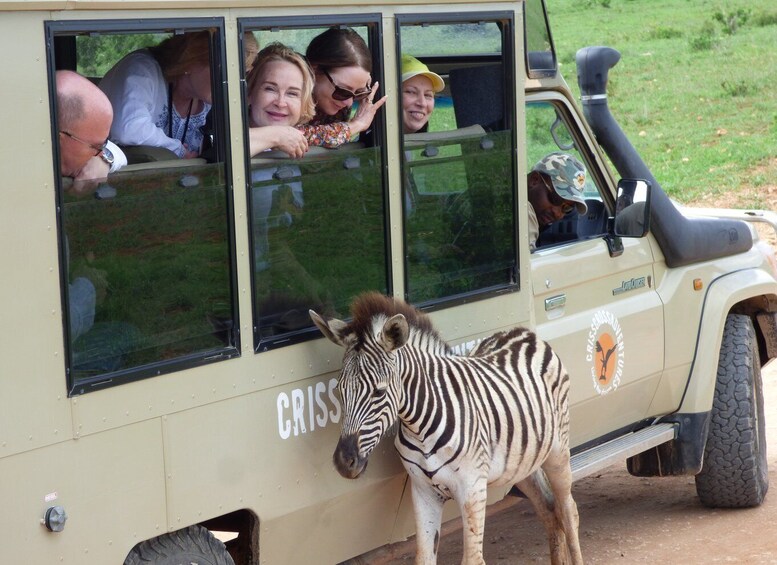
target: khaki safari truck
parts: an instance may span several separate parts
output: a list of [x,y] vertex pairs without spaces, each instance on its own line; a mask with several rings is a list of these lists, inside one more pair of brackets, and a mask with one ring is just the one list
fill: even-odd
[[[575,101],[559,72],[543,1],[306,2],[226,0],[138,1],[0,0],[0,42],[3,52],[0,157],[2,161],[0,383],[0,563],[94,563],[185,562],[296,564],[340,563],[414,534],[408,480],[390,442],[382,443],[365,475],[355,482],[342,479],[331,464],[342,412],[336,391],[341,352],[314,329],[307,310],[346,319],[353,296],[372,289],[402,298],[427,311],[442,334],[462,355],[493,332],[524,324],[554,345],[571,374],[571,441],[576,479],[623,460],[634,475],[695,475],[698,497],[708,506],[735,507],[759,505],[768,487],[760,368],[777,354],[777,284],[773,251],[758,238],[754,222],[776,225],[769,212],[701,211],[694,217],[671,202],[609,114],[605,83],[620,54],[606,47],[585,48],[577,56],[582,101]],[[210,150],[188,160],[150,146],[124,146],[129,164],[100,183],[76,183],[60,174],[60,157],[67,135],[58,126],[56,71],[73,70],[97,84],[122,57],[175,36],[206,31],[212,106],[202,132]],[[303,53],[311,39],[331,26],[348,26],[365,39],[373,58],[372,76],[388,99],[369,130],[337,149],[313,148],[299,160],[274,150],[249,158],[245,52],[251,34],[261,46],[277,40]],[[539,234],[534,250],[528,240],[527,172],[552,151],[575,156],[586,168],[584,215],[575,209]],[[411,54],[444,80],[427,132],[402,134],[401,54]],[[84,140],[101,157],[103,140]],[[492,502],[508,494],[503,489],[489,493]]]

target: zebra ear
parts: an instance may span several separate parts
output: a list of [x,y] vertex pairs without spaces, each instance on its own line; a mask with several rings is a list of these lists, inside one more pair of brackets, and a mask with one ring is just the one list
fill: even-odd
[[405,345],[408,339],[409,333],[409,328],[406,318],[401,314],[396,314],[390,318],[384,323],[381,334],[379,338],[379,343],[387,352],[391,352]]
[[342,330],[346,327],[346,323],[338,319],[331,319],[327,321],[311,309],[309,312],[310,317],[315,324],[328,339],[334,343],[343,347],[346,345],[342,337]]

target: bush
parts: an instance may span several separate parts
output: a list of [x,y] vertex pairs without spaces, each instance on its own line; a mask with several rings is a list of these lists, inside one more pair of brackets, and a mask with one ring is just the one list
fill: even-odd
[[728,35],[732,35],[736,33],[738,29],[746,23],[751,13],[750,10],[741,8],[731,12],[716,11],[713,15],[713,19],[721,24],[724,34]]
[[702,28],[697,35],[689,38],[689,46],[692,51],[705,51],[710,50],[718,45],[718,40],[713,23],[707,22]]
[[677,28],[669,27],[664,27],[660,26],[655,28],[650,29],[648,33],[648,39],[672,39],[684,36],[683,35],[683,32]]
[[759,13],[752,18],[753,25],[760,27],[764,27],[772,25],[777,25],[777,13]]
[[755,92],[757,88],[749,84],[743,80],[733,82],[725,81],[721,83],[723,89],[730,97],[747,96]]

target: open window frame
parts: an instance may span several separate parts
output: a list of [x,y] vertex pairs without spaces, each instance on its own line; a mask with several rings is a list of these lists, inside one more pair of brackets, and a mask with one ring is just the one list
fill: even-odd
[[[45,23],[56,198],[67,387],[69,397],[240,356],[233,197],[228,129],[225,30],[224,18],[157,19],[49,21]],[[214,163],[180,159],[127,166],[84,194],[73,195],[68,179],[61,177],[56,80],[56,70],[78,71],[77,37],[127,36],[149,34],[174,34],[208,31],[211,80]],[[92,306],[94,322],[83,335],[74,335],[71,313],[75,302],[73,280],[84,273],[91,283],[96,304]],[[97,82],[100,77],[87,77]]]
[[[518,164],[515,150],[516,146],[514,12],[461,12],[453,14],[398,14],[396,18],[397,60],[400,66],[403,53],[413,55],[444,78],[455,116],[454,126],[438,131],[403,134],[403,239],[405,250],[405,299],[427,310],[453,306],[519,290],[517,233],[518,211],[517,195]],[[448,53],[424,53],[404,37],[403,31],[414,27],[421,33],[437,26],[448,26],[452,29],[485,29],[490,26],[498,31],[500,45],[498,52],[457,46]],[[428,170],[427,178],[458,179],[459,190],[444,189],[444,194],[419,186],[426,181],[417,177],[424,170]],[[484,163],[494,160],[495,170],[501,170],[499,189],[485,178]],[[491,93],[493,104],[481,104],[485,92]],[[398,123],[403,124],[403,107],[400,99]],[[485,90],[472,89],[473,80]],[[497,218],[491,225],[485,218]],[[398,66],[397,77],[403,74]]]
[[[269,151],[246,160],[246,190],[248,194],[254,348],[259,353],[321,337],[308,315],[309,308],[330,316],[349,317],[348,306],[356,294],[370,289],[391,295],[392,287],[385,111],[376,113],[371,129],[360,135],[358,142],[347,143],[335,149],[312,146],[303,158],[294,160],[279,151]],[[331,26],[355,28],[365,38],[373,59],[372,80],[383,84],[382,16],[378,13],[242,18],[238,20],[239,35],[254,31],[262,47],[276,40],[304,54],[309,39]],[[244,112],[246,155],[250,155],[248,130],[250,101],[246,81],[243,81],[242,104]],[[382,86],[376,96],[382,96]]]

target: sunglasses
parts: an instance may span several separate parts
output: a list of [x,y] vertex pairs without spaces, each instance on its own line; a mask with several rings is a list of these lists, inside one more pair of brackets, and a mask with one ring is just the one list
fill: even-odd
[[560,196],[551,185],[549,186],[544,174],[539,174],[549,194],[548,197],[549,202],[555,207],[559,207],[564,215],[565,215],[572,211],[574,207],[574,205]]
[[339,101],[345,101],[352,98],[357,101],[362,100],[370,94],[371,88],[369,84],[365,88],[357,90],[355,92],[337,85],[327,71],[322,71],[329,81],[334,86],[334,90],[332,94],[332,98]]
[[88,142],[78,137],[67,131],[60,130],[59,134],[60,133],[72,139],[89,147],[95,151],[94,156],[100,155],[104,150],[107,144],[108,140],[107,140],[100,145],[99,146]]

